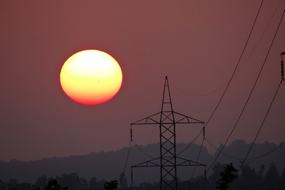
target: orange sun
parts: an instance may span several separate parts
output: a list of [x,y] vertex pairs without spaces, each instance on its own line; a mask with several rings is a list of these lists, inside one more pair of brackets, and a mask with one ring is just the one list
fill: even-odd
[[106,102],[114,97],[119,90],[121,86],[122,82],[122,71],[120,66],[116,60],[111,56],[104,52],[96,50],[85,50],[76,53],[66,60],[66,61],[62,67],[60,74],[60,81],[63,91],[73,100],[79,103],[87,105],[93,105],[100,104]]

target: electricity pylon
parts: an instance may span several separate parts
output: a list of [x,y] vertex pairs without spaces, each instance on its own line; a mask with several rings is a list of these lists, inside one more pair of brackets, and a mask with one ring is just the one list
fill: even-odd
[[160,168],[160,190],[177,190],[178,186],[177,181],[177,167],[194,166],[201,166],[205,167],[205,165],[201,163],[177,156],[176,151],[176,125],[199,124],[204,124],[204,122],[194,118],[177,112],[173,110],[173,106],[170,92],[169,83],[166,75],[164,83],[163,94],[161,108],[160,112],[158,112],[135,122],[131,123],[131,141],[132,139],[132,127],[136,125],[150,125],[159,127],[160,149],[160,156],[156,158],[139,163],[131,166],[131,172],[133,176],[133,168],[148,167],[156,167]]

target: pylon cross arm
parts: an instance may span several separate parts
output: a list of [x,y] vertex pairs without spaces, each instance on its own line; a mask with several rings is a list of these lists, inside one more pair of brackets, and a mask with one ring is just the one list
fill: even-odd
[[173,112],[175,119],[175,124],[203,124],[206,123],[202,121],[194,118],[193,117],[182,114],[175,111],[173,111]]
[[160,157],[156,158],[146,161],[139,163],[135,165],[132,165],[131,168],[147,167],[160,167],[160,158],[158,158]]
[[160,117],[161,112],[157,112],[157,113],[151,115],[144,118],[131,123],[130,125],[132,126],[135,125],[155,125],[160,123],[159,117]]
[[205,167],[206,165],[199,162],[187,159],[180,157],[176,157],[177,165],[178,166],[200,166]]

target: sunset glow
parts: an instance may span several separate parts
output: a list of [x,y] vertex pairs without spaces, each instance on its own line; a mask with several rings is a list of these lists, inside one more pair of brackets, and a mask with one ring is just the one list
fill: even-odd
[[69,58],[67,60],[62,67],[60,74],[60,81],[63,91],[73,100],[79,103],[87,105],[93,105],[100,104],[106,102],[111,99],[119,90],[121,86],[122,82],[122,72],[119,64],[113,57],[106,53],[101,51],[95,50],[85,50],[76,53]]

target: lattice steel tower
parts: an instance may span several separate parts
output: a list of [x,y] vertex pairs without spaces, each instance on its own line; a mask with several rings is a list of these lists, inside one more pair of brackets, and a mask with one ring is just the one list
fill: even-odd
[[131,141],[132,139],[132,127],[136,125],[151,125],[159,127],[160,145],[160,156],[156,158],[136,164],[131,166],[131,172],[133,176],[133,168],[144,167],[160,167],[160,190],[177,190],[177,167],[190,166],[201,166],[205,167],[205,165],[201,163],[177,156],[176,151],[176,125],[197,124],[205,124],[201,121],[177,112],[173,110],[173,106],[170,92],[169,83],[166,75],[164,84],[162,101],[161,108],[160,112],[158,112],[135,122],[131,123]]

